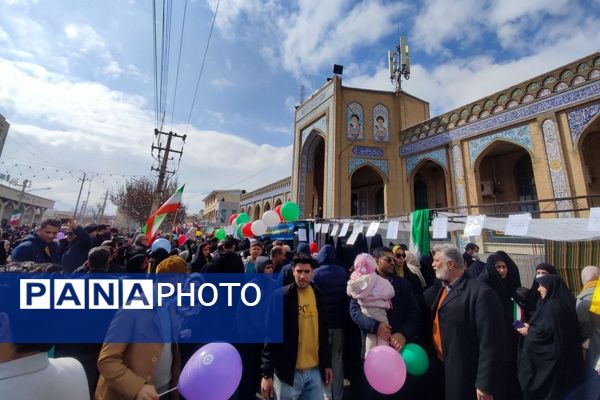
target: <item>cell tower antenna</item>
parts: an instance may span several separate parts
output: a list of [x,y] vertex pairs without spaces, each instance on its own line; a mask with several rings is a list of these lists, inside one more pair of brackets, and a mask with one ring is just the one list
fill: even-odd
[[398,92],[402,90],[401,85],[402,79],[408,80],[410,76],[410,63],[409,48],[405,36],[399,36],[399,42],[395,50],[388,50],[388,58],[390,78],[391,82],[395,85],[395,91]]

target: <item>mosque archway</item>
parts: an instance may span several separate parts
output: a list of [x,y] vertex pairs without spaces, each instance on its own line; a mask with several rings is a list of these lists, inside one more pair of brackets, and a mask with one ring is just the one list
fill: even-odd
[[385,185],[384,180],[379,172],[370,165],[366,164],[354,171],[351,177],[351,210],[352,216],[357,216],[385,214]]

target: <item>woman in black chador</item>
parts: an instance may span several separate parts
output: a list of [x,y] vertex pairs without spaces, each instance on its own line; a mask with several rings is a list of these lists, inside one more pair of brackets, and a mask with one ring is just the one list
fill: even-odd
[[525,400],[555,400],[563,399],[582,382],[583,372],[583,363],[578,322],[575,309],[575,300],[562,280],[556,275],[547,275],[536,278],[541,299],[535,312],[527,325],[517,331],[523,336],[522,346],[519,353],[518,375]]

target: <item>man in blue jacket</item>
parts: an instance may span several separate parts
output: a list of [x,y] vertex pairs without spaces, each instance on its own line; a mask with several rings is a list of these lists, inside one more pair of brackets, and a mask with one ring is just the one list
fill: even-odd
[[326,387],[325,390],[326,399],[342,400],[343,394],[344,382],[343,359],[344,337],[344,328],[347,317],[348,297],[346,293],[346,288],[348,277],[346,270],[342,267],[336,264],[336,253],[334,247],[330,245],[324,245],[316,256],[320,266],[313,272],[313,283],[320,289],[324,302],[324,310],[326,319],[328,323],[329,341],[331,347],[332,359],[333,379],[331,387]]
[[[377,263],[376,273],[389,281],[394,288],[395,294],[391,300],[393,305],[387,312],[388,324],[378,321],[363,314],[356,299],[350,300],[350,314],[352,319],[359,327],[362,333],[362,352],[364,352],[365,336],[369,333],[375,334],[390,342],[391,346],[400,351],[408,341],[413,341],[418,332],[420,320],[416,298],[409,283],[401,278],[395,275],[393,253],[391,249],[386,247],[380,247],[373,250],[373,255],[376,259]],[[408,376],[404,386],[395,396],[384,396],[369,388],[366,398],[370,400],[383,399],[402,399],[415,398],[412,377]]]
[[22,242],[12,251],[11,255],[12,261],[31,261],[37,263],[50,263],[61,264],[60,252],[58,245],[54,240],[61,225],[61,221],[49,219],[42,222],[39,228],[35,233],[24,238]]

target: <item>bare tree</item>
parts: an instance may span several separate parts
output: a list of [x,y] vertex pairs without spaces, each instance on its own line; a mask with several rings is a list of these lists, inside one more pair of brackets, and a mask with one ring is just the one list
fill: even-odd
[[[131,179],[126,181],[124,185],[120,187],[110,195],[111,202],[117,206],[121,212],[125,213],[141,225],[145,223],[152,212],[152,201],[156,185],[155,181],[147,177],[137,179]],[[168,200],[175,192],[178,188],[177,180],[174,179],[167,182],[163,191],[159,196],[160,204]],[[186,215],[186,208],[182,204],[177,213],[177,223],[182,223]],[[162,228],[165,230],[172,225],[175,214],[169,214],[163,223]]]

